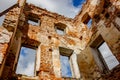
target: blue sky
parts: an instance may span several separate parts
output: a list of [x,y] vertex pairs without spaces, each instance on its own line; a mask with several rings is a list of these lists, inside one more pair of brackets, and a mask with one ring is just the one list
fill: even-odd
[[81,5],[82,5],[83,2],[84,4],[85,0],[72,0],[73,2],[73,6],[77,7]]
[[92,19],[91,18],[87,24],[88,28],[90,28],[92,23]]
[[[73,18],[80,12],[82,4],[83,2],[84,4],[85,0],[27,0],[28,3],[31,3],[42,8],[44,8],[52,12],[55,12],[70,18]],[[18,1],[16,0],[0,0],[0,12],[4,11],[5,10],[16,3]],[[0,26],[3,21],[4,17],[0,17]]]
[[[65,16],[70,18],[74,18],[80,11],[82,6],[82,3],[86,1],[84,0],[27,0],[28,3],[31,3],[42,8],[44,8],[52,12],[56,12],[57,13]],[[29,48],[22,47],[21,49],[19,61],[17,70],[16,71],[17,74],[25,74],[31,76],[33,76],[34,62],[35,58],[34,57],[36,52],[34,51],[36,50],[27,49]],[[16,0],[0,0],[0,12],[1,12],[5,10],[16,3],[18,1]],[[70,77],[72,75],[70,69],[69,64],[65,62],[69,60],[67,59],[69,58],[61,57],[63,61],[62,62],[61,64],[67,66],[63,68],[62,71],[64,75]],[[4,16],[0,17],[0,26],[2,21],[3,23],[4,17]]]
[[30,76],[34,76],[34,68],[35,60],[36,50],[24,47],[21,48],[21,49],[19,58],[16,72],[18,74],[22,74]]
[[50,11],[58,13],[67,17],[74,18],[76,14],[77,15],[79,13],[81,8],[83,2],[84,4],[85,0],[27,0],[28,3],[36,4],[35,5],[40,7],[45,8]]
[[[18,74],[22,74],[30,76],[34,76],[34,70],[35,62],[36,50],[24,47],[22,47],[20,51],[20,54],[18,62],[17,67],[16,73]],[[69,59],[68,57],[60,55],[62,56],[60,56],[61,68],[62,76],[65,77],[72,77],[72,74],[70,66]]]
[[62,76],[65,77],[72,77],[72,74],[70,66],[69,59],[68,57],[60,55],[62,56],[60,56],[61,66]]

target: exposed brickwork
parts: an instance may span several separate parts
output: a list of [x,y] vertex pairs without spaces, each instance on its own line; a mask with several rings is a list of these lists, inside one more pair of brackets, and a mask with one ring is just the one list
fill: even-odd
[[[3,36],[4,39],[1,40],[5,40],[1,42],[0,43],[1,44],[5,44],[10,46],[3,48],[1,46],[0,49],[4,49],[3,50],[6,48],[5,53],[6,51],[6,54],[2,60],[2,62],[5,62],[0,66],[1,68],[0,69],[0,73],[2,73],[0,76],[1,78],[7,80],[11,78],[9,77],[11,77],[13,72],[11,71],[13,71],[13,67],[15,58],[15,53],[12,52],[11,49],[14,39],[14,37],[16,33],[17,28],[19,20],[19,17],[22,12],[23,6],[22,8],[18,5],[20,4],[17,5],[13,8],[7,13],[3,24],[1,28],[2,29],[4,30],[2,31],[1,32],[1,36],[2,34],[1,39]],[[0,54],[2,54],[1,52]],[[3,27],[5,28],[2,28]]]
[[[119,11],[119,6],[114,4],[119,2],[117,1],[107,0],[104,1],[106,2],[104,2],[101,0],[103,2],[99,3],[103,5],[103,9],[102,7],[98,7],[102,9],[101,10],[100,12],[96,10],[100,10],[96,8],[95,12],[96,11],[97,13],[92,17],[90,12],[86,9],[86,13],[87,11],[88,13],[91,17],[93,22],[92,21],[92,25],[91,30],[93,34],[92,35],[91,40],[88,45],[88,47],[85,47],[87,48],[83,50],[79,56],[80,59],[81,57],[82,55],[82,59],[81,59],[78,60],[80,67],[83,78],[84,76],[86,80],[91,80],[95,79],[100,80],[119,80],[120,74],[119,75],[119,70],[120,68],[118,67],[116,67],[111,71],[107,74],[102,73],[102,71],[101,71],[99,66],[98,68],[98,63],[97,63],[93,61],[97,59],[96,58],[94,55],[94,58],[90,57],[91,56],[96,54],[98,53],[93,52],[93,48],[90,46],[94,46],[94,47],[98,45],[100,41],[100,40],[96,38],[100,35],[102,36],[104,41],[107,42],[108,45],[113,54],[115,55],[119,62],[120,62],[119,53],[120,55],[120,48],[119,41],[120,35],[119,28],[119,24],[120,23],[116,22],[119,21],[119,17],[116,15],[116,11]],[[81,16],[80,17],[76,17],[76,21],[78,18],[78,20],[82,19]],[[80,15],[83,15],[85,12],[84,10],[83,10]],[[84,7],[87,5],[85,5],[84,4],[83,9],[87,7]],[[90,2],[86,3],[86,4],[90,4],[88,3]],[[113,2],[111,3],[110,1],[111,1]],[[98,40],[96,42],[96,39]],[[89,56],[89,57],[86,56],[90,55]],[[91,8],[93,8],[92,6]],[[117,19],[117,21],[115,20]]]
[[[101,35],[103,39],[108,45],[113,54],[115,55],[119,62],[120,62],[120,12],[120,1],[118,0],[87,0],[85,4],[84,4],[80,13],[73,19],[62,16],[56,13],[53,13],[35,6],[34,5],[25,3],[26,0],[18,0],[18,2],[14,8],[10,9],[8,13],[7,13],[3,24],[0,28],[0,77],[4,80],[16,79],[21,80],[30,80],[28,79],[35,80],[119,80],[120,76],[120,69],[119,65],[109,72],[109,74],[104,74],[102,73],[100,64],[98,64],[99,59],[96,61],[95,53],[92,46],[94,46],[98,45],[101,41],[99,37]],[[21,45],[25,45],[25,46],[38,48],[37,51],[36,62],[36,66],[35,70],[36,74],[34,77],[24,76],[22,74],[20,75],[15,74],[15,71],[20,50],[20,46],[23,46]],[[72,62],[71,66],[73,67],[72,71],[74,75],[72,78],[63,78],[61,75],[61,67],[60,58],[59,47],[61,47],[71,49],[75,52],[72,52],[77,55],[77,63],[75,57],[74,56]],[[66,26],[65,29],[65,35],[59,35],[56,31],[55,23],[60,25],[60,27]],[[28,23],[28,19],[33,19],[34,21],[39,20],[41,24],[37,25],[33,25]],[[92,21],[92,27],[88,28],[86,23],[86,19],[90,19],[91,17]],[[79,74],[77,65],[73,66],[73,65],[78,63],[80,74],[75,75],[75,72]]]
[[120,76],[120,66],[117,66],[117,68],[113,70],[110,74],[104,75],[103,76],[103,80],[108,80],[106,79],[111,80],[119,80],[120,78],[119,74]]
[[[40,66],[41,64],[40,71],[49,72],[49,74],[53,74],[55,72],[53,72],[52,59],[52,53],[48,50],[52,47],[49,46],[41,45],[41,61]],[[48,66],[49,66],[49,67],[48,68]]]

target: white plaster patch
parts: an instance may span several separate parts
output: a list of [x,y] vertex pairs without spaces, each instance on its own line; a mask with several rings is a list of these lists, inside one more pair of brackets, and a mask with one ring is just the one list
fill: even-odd
[[[53,62],[54,72],[56,77],[61,77],[61,75],[60,66],[56,66],[58,67],[54,66],[59,63],[60,63],[60,59],[59,56],[60,58],[59,51],[56,49],[54,49],[52,53],[52,58]],[[55,62],[55,60],[58,60],[58,63]]]
[[12,33],[7,31],[7,30],[4,29],[1,33],[0,31],[0,43],[8,43],[9,42],[12,35]]
[[76,78],[80,78],[81,77],[80,74],[79,68],[77,62],[77,56],[75,52],[73,52],[73,53],[70,58],[71,58],[72,62],[72,66],[74,74],[75,79]]
[[99,4],[100,2],[100,0],[92,0],[90,4],[94,6]]
[[105,27],[104,23],[106,22],[104,20],[100,20],[98,24],[100,26],[104,26]]
[[114,12],[115,11],[115,7],[109,7],[108,10],[110,12]]
[[3,58],[3,54],[1,52],[0,54],[0,64],[2,64]]
[[40,63],[41,55],[40,54],[41,52],[40,45],[37,50],[36,63],[36,71],[39,71],[40,67]]
[[116,23],[120,26],[120,18],[116,17],[115,22]]
[[117,0],[116,5],[120,5],[120,1],[118,1]]
[[19,0],[20,2],[19,1],[19,6],[23,6],[25,2],[25,0]]
[[41,43],[48,44],[49,42],[48,38],[46,38],[48,37],[40,33],[38,33],[37,36],[37,40],[41,42]]

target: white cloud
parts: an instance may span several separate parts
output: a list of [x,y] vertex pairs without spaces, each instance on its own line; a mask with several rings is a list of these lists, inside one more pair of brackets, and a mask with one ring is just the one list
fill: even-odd
[[67,17],[74,18],[75,16],[76,15],[77,15],[80,10],[81,6],[81,5],[78,7],[74,7],[72,1],[73,0],[27,0],[28,3],[36,4],[35,5],[40,7],[45,8],[50,11],[58,13]]
[[36,51],[35,50],[23,47],[21,48],[20,57],[18,63],[17,69],[16,72],[18,74],[22,74],[30,76],[34,76],[34,67],[35,59],[35,55]]
[[[73,4],[72,0],[27,0],[28,3],[31,3],[36,5],[37,6],[42,7],[40,8],[45,8],[50,11],[53,12],[55,12],[59,14],[63,15],[67,17],[74,18],[79,12],[81,8],[81,5],[80,5],[77,7],[73,6]],[[1,12],[5,10],[16,3],[17,3],[17,0],[1,0],[0,3],[0,12]],[[2,19],[4,18],[1,18],[0,20],[0,22],[1,20],[0,25],[2,24]]]
[[17,0],[0,0],[0,12],[1,12],[7,9],[13,5],[17,3]]
[[62,76],[65,77],[72,77],[71,68],[70,69],[69,58],[66,56],[62,56],[61,54],[60,58],[61,64]]
[[25,64],[20,64],[16,72],[17,74],[21,74],[29,76],[34,76],[34,70],[33,72],[34,67],[34,63],[30,63],[26,65],[28,66],[25,68],[22,66]]

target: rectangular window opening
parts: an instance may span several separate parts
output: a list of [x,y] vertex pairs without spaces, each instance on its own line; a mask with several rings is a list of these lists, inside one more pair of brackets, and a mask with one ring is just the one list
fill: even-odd
[[92,24],[92,20],[90,16],[89,16],[87,12],[82,18],[82,22],[87,25],[88,28],[90,28]]
[[57,34],[62,35],[64,35],[65,34],[64,29],[61,29],[57,27],[56,30]]
[[106,42],[104,42],[97,48],[98,50],[101,54],[104,60],[106,65],[107,65],[108,69],[111,70],[119,64],[119,62],[118,61],[109,48]]
[[34,49],[26,47],[21,47],[20,53],[17,66],[16,70],[16,74],[20,74],[28,76],[35,76],[35,68],[36,54],[36,49]]
[[28,19],[28,23],[35,26],[40,26],[40,20],[38,19],[29,17]]
[[60,47],[59,48],[60,55],[61,69],[61,73],[63,78],[72,78],[72,73],[70,63],[70,56],[72,55],[73,51],[73,50]]
[[65,31],[66,25],[62,23],[59,23],[55,24],[56,33],[60,35],[65,35]]
[[105,14],[105,18],[108,19],[109,19],[110,16],[108,12]]
[[67,56],[60,55],[61,68],[62,76],[62,77],[66,77],[71,78],[72,76],[71,68],[70,65],[69,61],[69,57]]
[[92,24],[92,19],[90,19],[87,24],[88,28],[90,28]]

